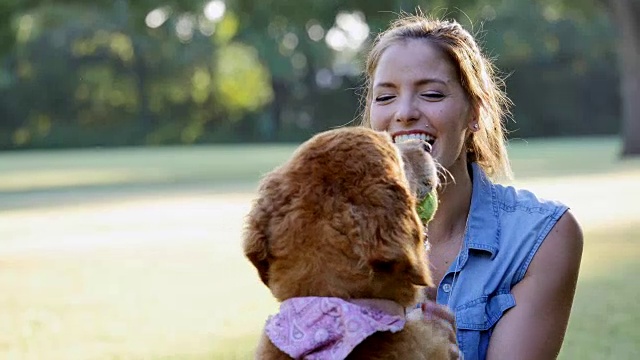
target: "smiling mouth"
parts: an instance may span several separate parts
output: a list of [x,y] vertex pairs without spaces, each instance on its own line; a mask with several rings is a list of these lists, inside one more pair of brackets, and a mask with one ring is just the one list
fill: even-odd
[[408,134],[398,135],[393,137],[393,142],[396,143],[402,143],[411,140],[421,140],[426,142],[430,145],[433,146],[435,142],[436,138],[430,135],[423,133],[416,133],[412,134]]

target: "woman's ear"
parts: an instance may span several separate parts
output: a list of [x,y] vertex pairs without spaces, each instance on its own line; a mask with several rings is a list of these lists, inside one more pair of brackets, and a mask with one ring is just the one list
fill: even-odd
[[480,108],[472,105],[470,108],[470,112],[469,114],[467,126],[469,130],[473,133],[478,131],[480,126],[479,124],[480,116]]

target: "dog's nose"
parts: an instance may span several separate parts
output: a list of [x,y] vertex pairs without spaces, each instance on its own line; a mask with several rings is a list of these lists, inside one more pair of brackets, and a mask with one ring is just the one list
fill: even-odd
[[423,144],[423,148],[426,152],[430,153],[432,149],[431,143],[430,145],[428,142],[424,141]]

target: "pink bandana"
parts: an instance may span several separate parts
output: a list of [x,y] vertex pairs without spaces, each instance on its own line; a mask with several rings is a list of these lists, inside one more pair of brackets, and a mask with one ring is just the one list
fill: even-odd
[[[361,342],[376,331],[390,331],[394,333],[403,329],[405,322],[403,311],[399,305],[389,300],[371,299],[347,301],[339,298],[327,297],[299,297],[289,299],[283,302],[280,307],[280,312],[267,320],[265,331],[274,345],[295,359],[344,359]],[[400,308],[389,308],[389,303],[394,304]],[[389,311],[383,310],[384,306],[378,306],[384,304]]]

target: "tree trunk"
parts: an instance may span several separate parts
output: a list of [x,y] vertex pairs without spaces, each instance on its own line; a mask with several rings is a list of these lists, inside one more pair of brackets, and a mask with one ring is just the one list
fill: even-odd
[[268,126],[264,128],[265,132],[265,139],[269,141],[273,141],[282,136],[281,132],[282,128],[283,115],[289,95],[289,92],[287,84],[285,80],[273,79],[272,84],[274,96],[271,106],[271,116],[270,120],[271,122]]
[[618,51],[622,105],[623,135],[623,143],[622,156],[640,156],[640,150],[640,0],[610,0],[612,17],[619,30]]
[[142,134],[149,135],[154,130],[152,117],[149,106],[149,96],[147,89],[148,69],[142,54],[143,54],[142,49],[136,45],[136,42],[133,38],[134,34],[131,34],[134,49],[135,59],[135,63],[133,68],[135,75],[135,80],[138,96],[139,103],[138,112],[138,117],[141,127]]
[[137,145],[141,144],[145,144],[145,138],[154,131],[154,124],[151,112],[149,106],[149,95],[147,89],[147,85],[149,73],[143,54],[144,54],[140,40],[136,38],[137,31],[135,21],[140,20],[133,16],[131,5],[131,0],[115,0],[113,3],[115,17],[124,33],[131,39],[133,50],[134,62],[131,68],[131,73],[135,81],[135,85],[138,98],[138,107],[137,120],[140,126],[130,136],[129,143]]

